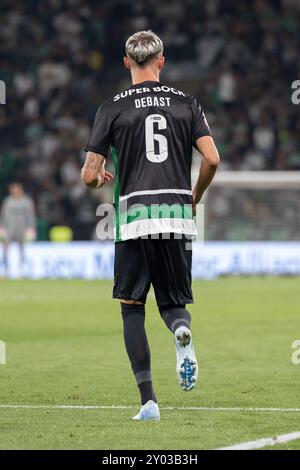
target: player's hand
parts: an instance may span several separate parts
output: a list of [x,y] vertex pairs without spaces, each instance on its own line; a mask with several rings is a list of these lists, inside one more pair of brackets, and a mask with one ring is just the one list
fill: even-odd
[[105,184],[111,181],[114,177],[114,175],[105,169],[105,167],[106,161],[104,161],[100,171],[98,175],[98,183],[97,188],[99,188],[103,186]]
[[196,215],[196,204],[194,200],[192,203],[192,214],[194,218]]
[[192,214],[194,218],[196,215],[197,207],[196,209],[197,204],[196,200],[196,196],[194,192],[194,191],[193,189],[192,202]]
[[192,214],[194,218],[197,214],[197,206],[200,202],[201,200],[202,194],[200,195],[198,194],[197,196],[197,193],[194,188],[192,192]]
[[35,227],[28,227],[25,232],[25,237],[24,235],[25,241],[26,242],[32,242],[36,240],[36,236],[37,236]]

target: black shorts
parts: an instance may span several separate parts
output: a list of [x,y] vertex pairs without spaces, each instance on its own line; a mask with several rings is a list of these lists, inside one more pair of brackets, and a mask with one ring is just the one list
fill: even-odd
[[193,303],[193,298],[191,286],[191,275],[192,253],[190,239],[184,236],[180,239],[171,234],[169,239],[154,238],[144,239],[140,238],[116,243],[115,248],[114,281],[113,297],[119,299],[139,301],[145,303],[151,284],[153,285],[156,299],[158,306],[182,305]]

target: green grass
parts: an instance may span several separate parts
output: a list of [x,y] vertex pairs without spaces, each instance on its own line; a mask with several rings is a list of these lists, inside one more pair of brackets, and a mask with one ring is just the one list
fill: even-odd
[[[7,346],[7,365],[0,365],[0,404],[16,404],[129,405],[134,409],[75,410],[39,409],[14,409],[0,408],[0,449],[208,449],[300,430],[300,413],[280,412],[161,410],[161,423],[135,423],[129,419],[139,407],[139,399],[123,344],[119,303],[111,299],[111,282],[59,281],[0,281],[0,339],[5,341]],[[300,367],[291,363],[291,341],[300,338],[299,279],[243,278],[232,278],[194,283],[195,304],[189,308],[193,317],[192,327],[201,369],[200,383],[194,391],[187,393],[180,391],[175,374],[175,357],[171,335],[160,318],[151,292],[147,304],[147,326],[152,355],[153,375],[156,392],[161,406],[250,407],[300,407]],[[300,448],[300,440],[273,448]]]

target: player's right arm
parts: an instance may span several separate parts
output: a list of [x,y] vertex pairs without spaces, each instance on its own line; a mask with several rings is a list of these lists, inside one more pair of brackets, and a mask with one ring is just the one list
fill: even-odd
[[0,241],[2,241],[6,239],[7,230],[9,222],[9,199],[7,198],[5,198],[2,204],[0,218]]
[[81,177],[84,182],[88,187],[93,188],[98,188],[102,186],[113,178],[113,175],[109,172],[105,170],[105,165],[106,161],[103,155],[90,151],[88,151],[84,165],[81,171]]
[[87,153],[85,162],[81,172],[81,178],[88,187],[93,188],[98,188],[112,179],[113,175],[109,172],[105,170],[106,158],[111,140],[111,129],[112,115],[110,107],[108,104],[100,106],[97,112],[91,132],[85,149]]

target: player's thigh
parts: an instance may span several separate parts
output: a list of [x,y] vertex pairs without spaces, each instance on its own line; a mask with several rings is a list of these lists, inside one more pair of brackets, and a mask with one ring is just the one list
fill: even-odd
[[190,241],[184,236],[177,238],[172,233],[169,239],[157,240],[156,249],[156,266],[153,279],[153,286],[155,291],[156,301],[159,306],[182,305],[188,304],[193,302],[193,298],[191,285],[192,279],[191,271],[192,265],[192,253]]
[[122,242],[115,243],[114,281],[113,297],[124,300],[133,300],[145,303],[146,299],[151,283],[153,268],[153,258],[151,252],[151,246],[147,244],[147,240],[135,239],[137,240],[129,240]]

